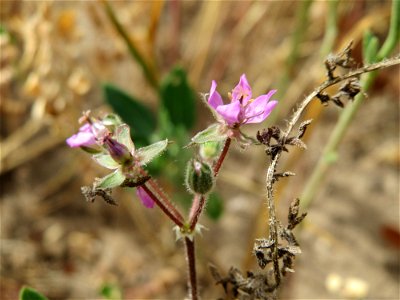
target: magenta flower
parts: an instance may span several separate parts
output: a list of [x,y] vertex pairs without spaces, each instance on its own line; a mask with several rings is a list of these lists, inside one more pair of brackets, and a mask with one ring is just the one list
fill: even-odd
[[277,90],[272,90],[265,94],[253,99],[252,96],[252,91],[244,73],[240,78],[240,81],[232,91],[231,95],[231,103],[227,104],[224,104],[221,96],[216,90],[217,84],[213,79],[208,100],[209,105],[218,113],[229,126],[239,126],[243,124],[254,123],[259,123],[263,121],[267,118],[278,102],[275,100],[270,101],[270,99]]
[[80,128],[78,133],[73,135],[66,140],[67,144],[71,147],[73,148],[77,147],[86,146],[88,147],[93,145],[96,144],[96,139],[91,128],[91,125],[87,123],[81,127]]
[[152,199],[144,189],[143,187],[139,186],[136,191],[137,195],[141,201],[144,206],[148,208],[153,208],[155,203],[154,202]]
[[80,147],[84,146],[85,147],[89,147],[98,144],[99,140],[100,140],[106,136],[108,132],[107,128],[102,124],[98,122],[91,124],[87,123],[80,127],[79,132],[73,135],[66,140],[66,143],[72,148]]

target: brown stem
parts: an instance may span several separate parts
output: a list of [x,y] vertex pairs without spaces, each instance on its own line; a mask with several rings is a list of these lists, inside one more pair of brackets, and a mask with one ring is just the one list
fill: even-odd
[[188,269],[189,274],[188,279],[188,286],[189,296],[191,300],[196,300],[198,299],[197,288],[197,278],[196,274],[195,257],[195,250],[194,239],[193,241],[187,237],[185,237],[186,254]]
[[[340,82],[350,78],[360,76],[361,74],[392,66],[396,65],[400,63],[400,58],[398,55],[397,57],[381,62],[369,65],[355,70],[348,73],[347,74],[329,79],[324,82],[303,100],[299,105],[289,120],[286,130],[282,134],[281,139],[286,140],[289,136],[293,128],[301,116],[303,111],[314,98],[321,92],[327,88]],[[267,203],[269,214],[269,218],[270,236],[273,242],[273,251],[272,256],[274,269],[275,281],[276,286],[279,286],[280,282],[280,274],[278,256],[278,226],[276,217],[276,213],[273,195],[274,195],[274,190],[273,186],[275,182],[274,176],[281,153],[277,153],[268,168],[266,181],[267,197]]]
[[215,178],[217,176],[223,162],[225,158],[231,143],[231,138],[227,138],[225,142],[224,147],[221,153],[219,158],[214,167],[214,174]]
[[194,197],[194,198],[190,214],[189,219],[190,228],[191,232],[195,227],[202,212],[205,205],[206,199],[204,195],[197,195],[197,193]]

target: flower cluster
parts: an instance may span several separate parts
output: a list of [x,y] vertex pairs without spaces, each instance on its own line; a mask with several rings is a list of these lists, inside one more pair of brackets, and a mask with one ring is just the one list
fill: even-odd
[[93,190],[105,190],[119,186],[138,187],[137,192],[138,196],[146,207],[151,208],[154,206],[153,200],[141,186],[146,180],[144,175],[143,166],[145,165],[165,150],[168,144],[168,140],[164,140],[142,148],[136,149],[130,135],[130,129],[128,125],[123,123],[116,115],[109,115],[100,120],[90,118],[88,112],[82,119],[85,124],[81,126],[78,132],[66,140],[67,144],[72,148],[79,147],[88,152],[93,154],[93,158],[98,164],[115,171],[95,181]]

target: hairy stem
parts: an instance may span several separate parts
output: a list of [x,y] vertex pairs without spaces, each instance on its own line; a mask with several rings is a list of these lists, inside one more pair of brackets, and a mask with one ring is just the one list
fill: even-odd
[[193,203],[190,214],[189,218],[189,222],[190,230],[193,231],[204,208],[206,200],[205,196],[203,195],[196,194],[194,197]]
[[149,183],[146,183],[141,186],[152,199],[161,209],[177,226],[182,227],[183,225],[182,219],[181,221],[176,214],[170,210],[170,208],[165,205],[164,204],[153,192],[147,185]]
[[227,138],[225,141],[225,143],[222,151],[219,158],[214,167],[214,174],[215,178],[217,176],[220,169],[228,151],[231,143],[231,138]]
[[197,285],[197,279],[195,261],[195,248],[194,239],[193,241],[187,237],[185,237],[185,241],[186,255],[188,270],[189,275],[188,278],[188,286],[189,296],[191,300],[197,300],[198,298]]
[[158,81],[154,71],[150,65],[143,56],[140,52],[137,46],[129,36],[125,29],[119,21],[114,11],[109,3],[105,0],[101,0],[105,7],[107,15],[115,29],[123,39],[132,57],[138,62],[142,69],[145,77],[152,87],[158,91]]
[[[340,82],[350,78],[360,76],[361,74],[388,67],[399,64],[400,62],[400,58],[396,56],[396,58],[373,64],[355,70],[348,73],[347,74],[329,79],[324,82],[304,99],[298,106],[288,122],[287,128],[282,134],[281,138],[284,142],[288,138],[293,128],[300,118],[304,110],[311,101],[320,93],[327,88]],[[273,243],[273,251],[272,255],[274,270],[276,285],[279,286],[280,282],[280,276],[278,256],[278,226],[276,217],[276,213],[274,201],[274,176],[281,153],[280,151],[274,158],[270,164],[267,170],[266,186],[267,192],[267,203],[269,214],[270,237]]]

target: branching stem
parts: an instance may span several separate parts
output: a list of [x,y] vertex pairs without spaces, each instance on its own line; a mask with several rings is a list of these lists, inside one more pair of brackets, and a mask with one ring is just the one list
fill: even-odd
[[[287,128],[282,134],[281,138],[284,142],[288,138],[293,128],[300,118],[304,110],[315,97],[327,88],[338,83],[353,77],[357,77],[364,73],[371,72],[380,69],[400,64],[400,58],[399,55],[394,58],[360,68],[341,76],[335,77],[333,79],[329,79],[324,82],[305,98],[299,105],[288,122]],[[266,182],[267,196],[267,203],[269,214],[270,236],[274,246],[272,255],[276,285],[279,286],[280,282],[280,276],[278,256],[278,225],[276,217],[276,213],[273,195],[274,191],[273,186],[274,182],[274,175],[281,153],[280,151],[271,162],[267,170]]]

